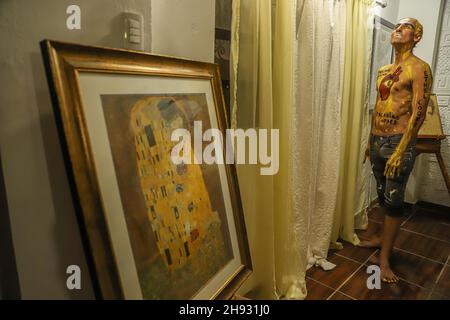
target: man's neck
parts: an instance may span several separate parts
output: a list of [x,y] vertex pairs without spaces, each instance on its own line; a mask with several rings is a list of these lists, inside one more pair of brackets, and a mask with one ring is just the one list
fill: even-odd
[[395,52],[395,65],[398,65],[402,63],[409,58],[412,54],[412,49],[413,49],[412,45],[408,44],[404,45],[398,46],[394,46]]

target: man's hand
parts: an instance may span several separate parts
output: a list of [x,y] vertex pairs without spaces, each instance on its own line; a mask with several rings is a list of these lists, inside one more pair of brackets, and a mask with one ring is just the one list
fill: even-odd
[[398,151],[395,151],[389,159],[386,164],[384,172],[384,176],[387,178],[393,178],[400,175],[400,169],[403,159],[403,153]]

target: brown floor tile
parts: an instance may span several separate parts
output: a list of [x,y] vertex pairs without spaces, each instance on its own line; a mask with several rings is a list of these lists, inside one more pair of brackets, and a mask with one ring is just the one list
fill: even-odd
[[428,299],[431,300],[450,300],[450,296],[447,296],[437,292],[432,292]]
[[380,223],[382,223],[384,219],[384,215],[380,207],[378,205],[374,207],[373,207],[369,213],[368,214],[368,218],[373,221]]
[[352,298],[348,296],[337,291],[330,297],[329,301],[330,300],[353,300]]
[[352,259],[357,261],[361,263],[363,263],[377,250],[375,249],[364,248],[356,246],[355,246],[347,242],[342,242],[344,247],[342,250],[330,250],[330,253],[332,253]]
[[[389,299],[414,300],[421,299],[450,300],[450,265],[444,266],[450,254],[450,216],[447,211],[437,210],[430,208],[416,207],[414,214],[407,213],[397,239],[391,263],[394,270],[403,280],[396,284],[381,283],[381,290],[368,290],[366,283],[368,276],[365,267],[357,271],[355,275],[351,276],[360,265],[356,262],[364,263],[376,250],[352,246],[354,245],[344,242],[344,249],[339,251],[330,250],[329,261],[338,265],[335,269],[327,272],[317,268],[308,269],[307,276],[318,281],[316,282],[308,278],[307,282],[309,299],[319,299],[342,300],[357,299],[378,300]],[[361,240],[367,240],[378,234],[382,230],[383,212],[375,206],[369,214],[369,225],[366,231],[356,231]],[[333,294],[331,288],[337,289],[346,281],[345,285]],[[438,275],[441,274],[438,282]],[[441,275],[442,267],[444,270]]]
[[430,289],[435,285],[437,278],[443,267],[443,265],[402,251],[394,250],[391,261],[391,265],[393,270],[400,278],[417,285]]
[[331,289],[311,279],[306,278],[306,282],[307,290],[307,295],[306,300],[326,300],[334,291]]
[[425,236],[403,230],[400,230],[397,238],[395,243],[395,247],[415,254],[420,255],[438,262],[445,263],[450,253],[450,243],[445,242],[429,238]]
[[336,289],[355,271],[356,271],[360,264],[342,257],[335,255],[330,255],[328,261],[333,263],[337,265],[333,270],[325,271],[318,267],[313,267],[309,269],[306,273],[307,277],[311,278],[331,288]]
[[356,232],[359,238],[367,240],[378,234],[379,234],[382,229],[382,224],[371,220],[369,220],[369,224],[367,230],[357,230]]
[[446,266],[448,267],[445,267],[444,271],[441,276],[435,287],[434,292],[442,294],[447,296],[450,297],[450,266]]
[[[368,215],[369,220],[371,220],[379,223],[383,223],[384,219],[384,214],[381,208],[382,207],[376,206],[372,208],[372,209]],[[405,208],[404,215],[401,220],[402,220],[402,223],[409,218],[412,213],[410,208]]]
[[402,227],[407,230],[409,230],[429,236],[440,240],[450,242],[450,215],[446,214],[447,213],[434,212],[427,210],[419,209]]
[[357,274],[350,279],[339,291],[359,300],[416,300],[420,299],[424,300],[428,298],[430,291],[400,280],[397,284],[391,284],[381,283],[381,289],[375,289],[371,290],[367,288],[367,284],[366,283],[369,275],[367,275],[365,267],[357,272]]

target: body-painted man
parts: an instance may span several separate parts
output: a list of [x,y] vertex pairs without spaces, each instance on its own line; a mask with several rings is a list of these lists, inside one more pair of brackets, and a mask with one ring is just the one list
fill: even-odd
[[373,172],[377,182],[377,189],[380,205],[385,214],[382,235],[375,237],[369,241],[364,241],[359,245],[367,247],[381,247],[379,260],[382,282],[397,282],[398,278],[391,269],[389,260],[398,231],[403,213],[403,204],[405,189],[410,173],[414,165],[416,136],[425,118],[432,82],[432,75],[429,65],[414,55],[412,51],[416,44],[422,39],[423,27],[416,19],[407,18],[399,21],[391,35],[391,43],[395,50],[395,62],[380,69],[378,74],[377,85],[378,95],[375,108],[372,115],[371,133],[365,157],[370,157]]

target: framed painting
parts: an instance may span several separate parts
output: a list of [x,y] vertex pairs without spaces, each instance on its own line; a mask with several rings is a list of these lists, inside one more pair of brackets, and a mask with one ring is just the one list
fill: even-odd
[[87,46],[44,40],[41,45],[56,117],[81,229],[98,297],[104,299],[229,299],[251,272],[251,263],[235,167],[230,164],[175,163],[170,156],[176,142],[171,141],[171,133],[176,129],[183,129],[195,136],[194,123],[201,121],[204,130],[211,128],[217,129],[224,134],[228,124],[221,85],[220,73],[217,65],[125,50]]
[[394,29],[394,25],[388,21],[378,16],[374,16],[373,42],[371,68],[370,100],[369,101],[370,110],[374,109],[376,102],[377,94],[376,83],[379,69],[384,66],[392,63],[394,58],[394,53],[393,48],[390,41],[391,37],[391,34]]

